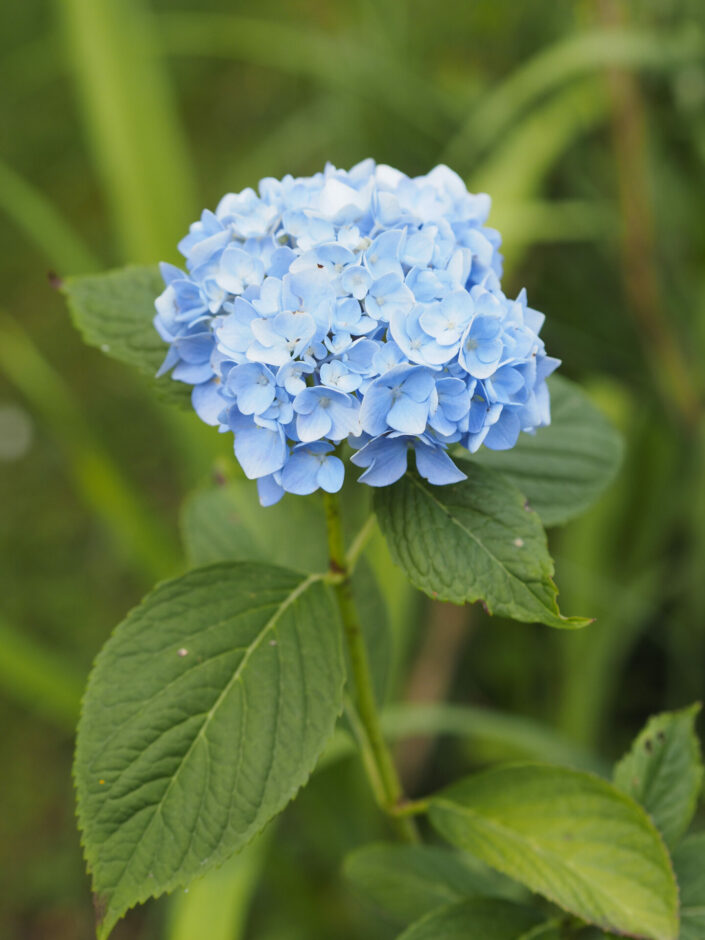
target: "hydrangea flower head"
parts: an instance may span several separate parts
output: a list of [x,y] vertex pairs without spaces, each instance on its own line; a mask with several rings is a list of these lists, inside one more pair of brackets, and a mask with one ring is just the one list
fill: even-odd
[[513,447],[521,433],[550,423],[547,377],[560,363],[547,355],[539,335],[544,316],[528,306],[524,292],[509,300],[501,290],[500,234],[485,225],[490,206],[489,196],[469,194],[461,178],[443,165],[416,179],[368,159],[347,172],[328,165],[323,172],[307,178],[262,179],[258,189],[224,196],[214,212],[206,210],[179,245],[187,271],[163,263],[164,292],[156,299],[155,327],[169,348],[160,372],[193,386],[192,405],[203,421],[234,433],[234,453],[248,478],[257,480],[261,503],[271,505],[285,493],[336,492],[343,484],[344,466],[335,450],[346,440],[353,449],[352,464],[365,469],[359,480],[373,486],[387,486],[405,474],[409,449],[415,452],[417,471],[436,486],[464,479],[448,452],[449,447],[506,449]]

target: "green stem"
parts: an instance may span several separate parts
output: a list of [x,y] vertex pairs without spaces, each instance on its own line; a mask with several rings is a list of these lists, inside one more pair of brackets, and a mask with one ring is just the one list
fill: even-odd
[[352,541],[346,555],[347,565],[349,574],[353,573],[359,559],[374,532],[376,524],[376,517],[372,514],[368,518],[360,530]]
[[399,807],[406,803],[398,773],[382,733],[373,687],[368,657],[360,622],[352,591],[350,566],[345,550],[338,496],[324,492],[324,501],[327,526],[332,586],[335,592],[343,624],[354,686],[358,723],[354,730],[361,746],[363,763],[378,804],[388,814],[400,837],[409,842],[418,841],[418,834],[413,819],[399,815]]

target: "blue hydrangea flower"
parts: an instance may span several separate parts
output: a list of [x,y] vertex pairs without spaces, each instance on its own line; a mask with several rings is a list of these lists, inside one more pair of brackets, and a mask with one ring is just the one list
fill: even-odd
[[560,362],[548,356],[539,334],[545,317],[528,306],[525,292],[511,300],[502,293],[500,235],[485,224],[490,208],[489,196],[469,194],[462,180],[445,165],[414,179],[393,168],[367,160],[347,171],[330,166],[307,178],[262,179],[258,188],[224,196],[213,213],[206,209],[179,244],[186,270],[163,263],[164,292],[156,299],[155,327],[169,348],[160,371],[192,386],[192,405],[202,421],[233,433],[235,454],[247,477],[256,480],[262,505],[277,503],[284,493],[336,492],[343,485],[344,465],[339,455],[344,442],[355,451],[350,462],[364,469],[359,480],[372,486],[388,486],[406,473],[409,451],[414,451],[417,471],[436,486],[464,479],[448,449],[512,448],[521,434],[551,422],[547,378]]

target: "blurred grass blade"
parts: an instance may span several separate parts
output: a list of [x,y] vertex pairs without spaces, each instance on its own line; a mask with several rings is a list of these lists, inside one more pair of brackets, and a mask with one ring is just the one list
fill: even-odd
[[191,884],[187,891],[176,893],[171,899],[170,924],[165,940],[194,940],[201,937],[210,940],[244,940],[247,919],[253,896],[262,870],[274,827],[270,827],[221,867]]
[[631,29],[597,30],[570,36],[543,50],[513,72],[491,92],[483,96],[446,148],[443,159],[454,167],[467,169],[471,164],[471,157],[490,145],[503,131],[520,118],[535,100],[570,81],[589,72],[597,72],[608,66],[620,66],[626,68],[667,68],[701,58],[705,52],[705,39],[698,29],[688,28],[677,33],[655,34]]
[[112,535],[118,549],[142,581],[150,582],[174,573],[179,567],[179,559],[172,540],[159,519],[149,509],[131,487],[111,458],[94,438],[70,389],[36,348],[22,328],[8,316],[0,314],[0,367],[8,378],[21,392],[51,429],[64,452],[79,494],[104,523]]
[[229,14],[199,12],[173,12],[162,14],[157,19],[165,49],[171,54],[228,58],[315,79],[327,90],[334,88],[348,96],[353,95],[381,105],[427,135],[442,141],[447,135],[453,107],[434,86],[390,56],[379,56],[374,48],[364,39],[357,41],[347,36],[335,36],[303,25]]
[[[504,233],[505,273],[517,265],[526,250],[535,239],[534,230],[525,230],[525,240],[520,239],[514,207],[535,199],[540,193],[551,170],[572,145],[604,119],[607,113],[607,100],[597,79],[589,79],[577,85],[567,88],[528,115],[473,173],[469,185],[471,190],[491,192],[493,201],[490,223]],[[589,224],[589,215],[584,222]]]
[[65,70],[65,64],[60,55],[60,46],[53,31],[26,42],[6,53],[0,60],[0,85],[3,89],[3,103],[6,108],[9,101],[24,98],[41,91],[42,87],[56,80]]
[[[561,664],[558,702],[555,708],[556,720],[562,732],[586,748],[598,748],[620,689],[620,681],[629,655],[657,609],[666,569],[661,542],[664,520],[656,507],[672,475],[669,467],[662,471],[652,454],[660,448],[651,438],[639,448],[639,403],[615,383],[592,383],[592,396],[626,437],[626,466],[602,498],[590,511],[554,536],[554,553],[563,596],[571,603],[589,602],[597,618],[584,640],[562,642],[556,639]],[[652,508],[644,514],[644,504]]]
[[469,187],[481,187],[492,194],[494,200],[498,198],[509,204],[536,195],[549,171],[561,155],[583,134],[591,129],[607,115],[608,107],[601,82],[597,79],[589,79],[565,89],[530,113],[503,138],[500,146],[495,147],[488,159],[473,170]]
[[[524,248],[542,243],[559,243],[601,240],[614,228],[614,212],[609,205],[598,202],[567,199],[553,202],[546,199],[527,199],[512,203],[510,212],[505,199],[500,202],[498,210],[502,217],[503,246],[518,247],[511,251],[508,265],[505,258],[505,272],[513,267]],[[490,220],[494,224],[495,207]]]
[[101,265],[83,240],[65,220],[60,213],[41,191],[37,189],[4,163],[0,162],[0,210],[6,213],[11,220],[62,274],[77,274],[95,270]]
[[[407,702],[387,706],[382,713],[381,720],[385,736],[390,742],[421,736],[449,736],[491,746],[494,760],[501,753],[501,759],[527,758],[607,775],[610,771],[608,766],[588,751],[553,729],[534,720],[516,716],[489,708],[447,703],[411,703]],[[346,732],[339,730],[335,734],[318,766],[324,767],[355,752],[352,741]]]
[[44,717],[63,730],[72,733],[78,719],[84,679],[72,663],[63,657],[42,647],[36,638],[29,638],[0,619],[0,691],[31,711]]
[[508,758],[523,757],[599,772],[605,769],[598,759],[549,727],[532,720],[481,707],[443,703],[402,703],[386,708],[382,717],[383,730],[388,737],[395,739],[419,735],[450,735],[501,746]]
[[182,131],[153,34],[153,25],[144,0],[57,0],[55,7],[61,22],[83,112],[84,125],[114,218],[124,256],[133,262],[154,261],[171,251],[197,209],[189,163]]
[[327,96],[310,103],[279,120],[266,134],[246,148],[235,163],[226,165],[220,189],[236,191],[252,185],[263,176],[281,177],[288,173],[305,172],[306,166],[327,152],[335,139],[340,139],[347,128],[341,126],[349,116],[342,117],[338,100]]

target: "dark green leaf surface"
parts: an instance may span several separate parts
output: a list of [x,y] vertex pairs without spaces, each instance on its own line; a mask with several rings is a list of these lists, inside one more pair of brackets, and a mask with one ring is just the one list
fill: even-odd
[[681,914],[681,927],[680,940],[702,940],[705,936],[705,831],[687,837],[676,849],[673,855],[673,861],[680,892]]
[[695,732],[695,721],[701,706],[697,705],[677,712],[668,712],[652,717],[635,740],[631,749],[615,767],[614,784],[631,796],[645,808],[662,834],[667,844],[672,847],[685,832],[694,814],[703,779],[703,768],[699,742]]
[[475,775],[449,788],[430,801],[430,820],[443,837],[584,920],[609,930],[654,940],[678,940],[678,907],[677,888],[665,846],[643,809],[610,784],[589,774],[538,764],[516,764],[503,766]]
[[533,909],[507,901],[492,899],[475,899],[452,905],[430,913],[407,929],[397,940],[516,940],[533,927],[540,919],[540,915]]
[[259,564],[231,563],[199,569],[158,587],[118,627],[98,657],[88,685],[79,729],[75,767],[79,820],[101,920],[99,936],[105,938],[118,918],[131,906],[191,880],[232,855],[289,802],[310,775],[341,711],[344,673],[339,624],[327,587],[317,578]]
[[348,855],[344,864],[345,875],[362,895],[370,899],[388,915],[399,923],[410,923],[439,907],[470,898],[485,896],[517,900],[526,897],[525,889],[486,866],[473,856],[446,847],[426,845],[402,845],[380,843],[366,846]]
[[545,533],[538,515],[526,506],[523,495],[502,475],[476,464],[460,462],[469,479],[450,486],[433,486],[411,470],[399,482],[375,492],[375,512],[394,559],[406,572],[413,584],[434,598],[458,603],[483,601],[489,612],[528,622],[541,622],[554,627],[580,627],[590,622],[582,618],[561,616],[557,603],[557,589],[552,579],[554,567],[548,551]]
[[153,326],[155,313],[154,300],[164,289],[164,283],[157,268],[133,266],[100,274],[69,278],[61,286],[74,322],[88,344],[97,347],[107,355],[119,361],[133,366],[156,383],[160,396],[176,403],[185,404],[190,403],[190,386],[173,380],[169,375],[154,379],[164,359],[168,348]]
[[593,405],[579,386],[557,374],[549,379],[552,418],[550,426],[538,430],[535,435],[521,434],[515,447],[506,451],[493,451],[483,447],[471,459],[486,467],[499,470],[511,479],[537,512],[545,525],[550,526],[564,523],[585,511],[600,495],[613,479],[621,462],[623,447],[621,436],[603,414]]

